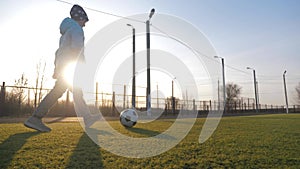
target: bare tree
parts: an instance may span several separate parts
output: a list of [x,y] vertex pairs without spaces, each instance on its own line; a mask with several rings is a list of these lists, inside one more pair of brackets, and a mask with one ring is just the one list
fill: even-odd
[[24,92],[25,92],[24,88],[27,87],[28,83],[28,79],[25,77],[24,72],[19,79],[15,80],[15,86],[16,86],[12,91],[14,95],[18,98],[18,104],[21,105],[25,99],[26,97],[25,95],[24,97]]
[[43,71],[40,69],[42,69],[41,66],[41,60],[36,66],[36,81],[34,93],[34,107],[36,108],[38,103],[39,103],[42,97],[42,89],[44,82],[44,75],[45,71],[46,63],[44,63]]
[[242,87],[239,86],[239,85],[232,83],[228,83],[226,86],[226,109],[228,110],[232,110],[233,107],[235,103],[239,98],[241,93]]
[[46,67],[46,63],[45,61],[44,65],[41,78],[40,81],[40,87],[39,94],[39,98],[38,102],[40,103],[41,100],[43,95],[42,91],[44,82],[45,69]]

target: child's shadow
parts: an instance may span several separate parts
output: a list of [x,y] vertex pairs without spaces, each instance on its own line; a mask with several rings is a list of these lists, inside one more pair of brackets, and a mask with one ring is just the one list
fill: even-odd
[[73,151],[72,155],[70,156],[69,161],[66,167],[67,168],[103,168],[103,164],[100,148],[97,144],[92,141],[86,133],[83,133],[83,134],[79,140],[79,141],[76,147]]
[[18,133],[10,136],[10,137],[0,144],[0,160],[1,158],[0,168],[7,168],[10,164],[15,154],[20,150],[30,137],[34,136],[40,133],[41,132],[27,132],[23,133]]

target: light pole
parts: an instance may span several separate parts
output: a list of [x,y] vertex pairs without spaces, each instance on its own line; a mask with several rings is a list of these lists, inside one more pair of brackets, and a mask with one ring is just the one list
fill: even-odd
[[258,113],[258,106],[257,91],[257,85],[256,76],[255,69],[251,68],[252,67],[247,67],[247,69],[253,70],[254,84],[255,99],[256,105],[256,113]]
[[285,76],[287,72],[286,69],[283,74],[283,76],[284,88],[285,94],[286,108],[286,112],[288,115],[288,99],[287,94],[286,83]]
[[256,81],[257,97],[258,107],[259,110],[261,108],[260,104],[260,100],[259,93],[258,81]]
[[220,90],[219,87],[220,89],[219,85],[220,87],[219,80],[218,78],[218,95],[217,93],[218,97],[218,113],[220,110]]
[[176,78],[175,76],[172,80],[172,113],[175,113],[175,103],[174,90],[174,79],[176,79]]
[[223,100],[224,104],[224,111],[225,113],[226,101],[226,93],[225,78],[225,73],[224,62],[224,58],[218,56],[214,56],[214,58],[220,58],[222,63],[222,69],[223,83],[223,98],[224,102]]
[[129,25],[132,29],[133,41],[133,69],[132,74],[133,72],[132,87],[132,108],[135,108],[136,106],[136,99],[135,101],[136,93],[136,86],[135,71],[135,29],[131,24],[127,24],[128,27]]
[[149,16],[148,20],[146,22],[146,38],[147,54],[147,90],[146,103],[147,115],[150,116],[151,116],[151,87],[150,82],[151,84],[150,73],[150,21],[155,12],[155,9],[153,8],[150,13]]

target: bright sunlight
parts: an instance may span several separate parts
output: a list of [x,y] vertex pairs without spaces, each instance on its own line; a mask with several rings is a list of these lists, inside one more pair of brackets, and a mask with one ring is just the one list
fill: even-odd
[[70,62],[65,68],[63,72],[63,75],[65,79],[69,85],[73,85],[74,74],[76,63],[77,62]]

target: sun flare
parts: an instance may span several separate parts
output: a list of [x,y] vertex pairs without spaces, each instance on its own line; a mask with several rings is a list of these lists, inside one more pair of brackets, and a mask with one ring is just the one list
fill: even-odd
[[69,85],[73,85],[74,75],[74,70],[75,72],[76,63],[74,62],[72,62],[68,64],[65,68],[63,74],[64,78]]

